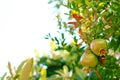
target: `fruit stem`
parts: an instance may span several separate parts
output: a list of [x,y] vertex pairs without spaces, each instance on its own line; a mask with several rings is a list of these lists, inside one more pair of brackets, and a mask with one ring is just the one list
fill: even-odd
[[96,71],[98,78],[101,78],[101,76],[97,68],[96,67]]

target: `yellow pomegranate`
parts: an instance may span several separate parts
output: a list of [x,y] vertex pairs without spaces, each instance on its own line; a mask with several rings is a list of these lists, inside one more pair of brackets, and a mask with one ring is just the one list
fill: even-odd
[[98,60],[96,56],[89,50],[87,49],[83,54],[80,59],[80,64],[81,64],[86,67],[94,67],[98,64]]

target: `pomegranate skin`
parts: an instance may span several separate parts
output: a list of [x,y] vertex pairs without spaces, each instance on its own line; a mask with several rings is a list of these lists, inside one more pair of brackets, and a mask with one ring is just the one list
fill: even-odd
[[96,67],[96,66],[98,63],[98,59],[95,55],[90,52],[92,51],[87,51],[87,54],[86,52],[85,50],[85,54],[84,52],[80,59],[80,64],[81,64],[86,67]]
[[107,44],[106,40],[102,39],[97,39],[93,40],[90,44],[90,47],[94,54],[98,56],[102,56],[106,54],[107,48]]

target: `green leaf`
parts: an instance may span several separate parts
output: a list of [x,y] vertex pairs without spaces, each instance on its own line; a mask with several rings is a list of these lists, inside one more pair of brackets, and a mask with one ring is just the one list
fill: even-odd
[[74,69],[76,69],[76,73],[84,80],[85,78],[86,76],[87,78],[87,73],[86,73],[82,70],[77,67]]
[[57,37],[54,37],[54,38],[57,43],[58,45],[59,43],[59,39],[58,41]]
[[4,74],[0,79],[1,80],[5,80],[5,78],[7,74],[8,73],[4,73]]
[[15,72],[14,72],[10,62],[8,62],[8,66],[9,72],[12,78],[14,78],[15,74]]
[[29,59],[28,59],[22,69],[20,73],[20,75],[19,80],[29,80],[29,76],[32,69],[33,63],[33,58]]
[[27,60],[25,60],[21,62],[16,71],[16,74],[18,74],[21,70],[23,66]]
[[64,33],[61,33],[62,39],[66,38],[64,37]]

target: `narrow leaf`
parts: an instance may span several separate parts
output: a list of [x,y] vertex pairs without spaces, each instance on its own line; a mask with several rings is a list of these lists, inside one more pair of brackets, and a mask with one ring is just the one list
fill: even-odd
[[15,72],[13,70],[10,62],[8,62],[8,67],[10,75],[11,73],[12,79],[15,75]]

